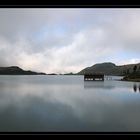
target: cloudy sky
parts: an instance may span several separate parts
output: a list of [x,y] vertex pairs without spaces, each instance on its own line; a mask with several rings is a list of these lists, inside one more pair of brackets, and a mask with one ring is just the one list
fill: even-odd
[[101,9],[97,8],[86,9],[82,8],[61,8],[63,9],[57,8],[58,9],[46,8],[42,9],[36,8],[29,9],[25,8],[8,9],[4,8],[0,10],[0,66],[18,66],[26,70],[43,71],[41,72],[51,73],[55,72],[56,73],[77,72],[86,67],[94,65],[96,63],[108,62],[112,62],[118,65],[124,64],[135,63],[140,63],[140,9],[123,9],[115,8],[117,9],[105,8]]

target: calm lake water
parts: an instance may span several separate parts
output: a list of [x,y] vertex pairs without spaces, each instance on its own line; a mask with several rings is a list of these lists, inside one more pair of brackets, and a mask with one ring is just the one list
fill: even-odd
[[57,132],[65,131],[72,132],[83,132],[81,131],[96,132],[98,131],[102,132],[107,131],[111,132],[115,131],[123,131],[127,132],[131,131],[140,131],[140,88],[139,90],[140,83],[134,82],[112,81],[114,80],[101,82],[101,81],[92,82],[90,81],[84,82],[84,76],[57,76],[0,76],[0,132],[6,131],[15,132],[13,131],[38,132]]

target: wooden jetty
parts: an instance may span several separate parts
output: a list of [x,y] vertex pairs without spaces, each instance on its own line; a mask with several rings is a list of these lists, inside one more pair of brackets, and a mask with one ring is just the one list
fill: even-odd
[[104,74],[84,74],[84,81],[104,81]]

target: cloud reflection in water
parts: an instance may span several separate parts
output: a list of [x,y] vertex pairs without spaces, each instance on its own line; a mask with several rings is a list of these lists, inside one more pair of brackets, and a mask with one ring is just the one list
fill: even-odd
[[[65,131],[128,131],[140,131],[140,112],[139,108],[140,104],[140,94],[132,94],[132,84],[134,83],[129,82],[113,81],[106,83],[87,83],[82,82],[80,77],[63,77],[63,80],[59,80],[59,77],[55,76],[50,77],[55,81],[50,84],[47,77],[43,77],[39,76],[38,78],[33,77],[25,78],[24,77],[13,80],[12,83],[4,81],[4,79],[0,81],[1,85],[0,98],[0,131]],[[91,88],[85,87],[85,86],[91,86]]]

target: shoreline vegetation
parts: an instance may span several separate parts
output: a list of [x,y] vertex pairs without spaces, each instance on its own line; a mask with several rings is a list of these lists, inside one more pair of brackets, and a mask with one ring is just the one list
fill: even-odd
[[140,66],[135,65],[133,68],[133,72],[129,72],[129,69],[128,71],[124,77],[123,77],[122,81],[127,81],[140,82]]
[[123,77],[124,78],[120,80],[123,81],[129,81],[136,82],[140,82],[140,72],[139,71],[135,71],[135,69],[133,72]]
[[123,81],[127,82],[125,81],[130,82],[140,82],[140,79],[128,79],[126,80],[122,79],[119,81]]

